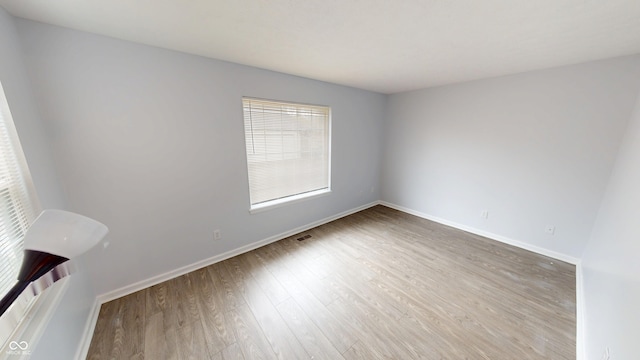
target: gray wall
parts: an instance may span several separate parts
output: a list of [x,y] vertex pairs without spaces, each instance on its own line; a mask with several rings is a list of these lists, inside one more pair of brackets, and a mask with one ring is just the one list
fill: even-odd
[[[51,155],[48,133],[46,126],[37,110],[21,51],[19,40],[13,18],[0,7],[0,77],[20,140],[42,208],[66,208],[63,194],[60,187]],[[82,270],[82,258],[77,263],[80,271],[69,279],[70,283],[56,312],[49,322],[31,358],[36,359],[70,359],[74,356],[84,332],[84,328],[96,295],[87,276]],[[29,342],[32,339],[22,339]]]
[[[634,56],[527,73],[392,95],[388,101],[382,182],[382,200],[471,228],[521,242],[575,258],[580,258],[587,240],[622,137],[640,87],[640,57]],[[546,225],[556,225],[555,236],[545,233]],[[484,209],[489,210],[489,218],[485,221],[480,215]]]
[[21,51],[21,46],[17,33],[14,18],[0,7],[0,77],[18,134],[40,202],[43,208],[64,206],[64,197],[61,191],[57,177],[54,164],[50,155],[49,142],[47,131],[36,106]]
[[[71,209],[102,221],[110,227],[109,248],[90,253],[87,260],[90,276],[99,295],[251,243],[378,200],[381,144],[381,124],[384,114],[385,96],[364,91],[132,43],[18,19],[18,30],[40,108],[46,114],[53,154]],[[332,191],[330,195],[254,214],[249,213],[249,199],[241,99],[245,96],[327,105],[332,108]],[[213,229],[221,229],[222,241],[213,242]]]
[[[88,270],[74,277],[72,285],[33,358],[72,358],[96,293],[101,294],[379,199],[440,218],[578,258],[590,238],[584,258],[588,359],[598,359],[607,346],[615,359],[638,353],[632,336],[638,332],[635,306],[640,299],[637,232],[633,216],[638,197],[639,116],[631,116],[640,87],[640,56],[628,57],[388,96],[362,91],[16,19],[25,57],[21,59],[12,19],[0,10],[0,72],[41,200],[46,206],[65,207],[54,167],[67,194],[68,208],[99,219],[110,226],[110,248],[93,250],[84,257]],[[333,194],[250,216],[240,99],[243,95],[329,105],[333,110]],[[32,98],[22,60],[26,63],[44,121],[42,125]],[[612,178],[608,180],[625,130],[626,135]],[[212,242],[212,231],[222,229],[223,241]],[[543,233],[548,223],[557,226],[554,237]],[[491,211],[488,221],[479,217],[483,209]]]
[[601,359],[606,347],[610,349],[611,359],[637,359],[640,352],[638,337],[640,333],[640,312],[637,307],[640,302],[640,144],[640,96],[625,136],[594,227],[593,232],[583,256],[584,287],[587,359]]

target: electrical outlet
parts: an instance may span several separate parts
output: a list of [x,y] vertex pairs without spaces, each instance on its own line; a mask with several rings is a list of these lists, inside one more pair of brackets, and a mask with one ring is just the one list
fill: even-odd
[[483,210],[481,213],[481,217],[485,219],[488,219],[489,215],[489,211],[487,210]]
[[214,230],[213,234],[214,240],[220,240],[222,236],[221,237],[221,233],[219,229],[215,229],[217,230]]
[[602,360],[610,360],[610,350],[607,346],[605,349],[605,351],[602,357]]
[[553,235],[555,232],[555,226],[553,225],[547,225],[545,228],[545,232],[550,235]]

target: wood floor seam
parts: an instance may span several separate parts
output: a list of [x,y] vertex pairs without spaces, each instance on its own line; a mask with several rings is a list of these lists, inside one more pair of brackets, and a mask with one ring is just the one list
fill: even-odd
[[88,354],[88,359],[374,359],[576,359],[576,309],[575,266],[567,263],[378,205],[101,305]]

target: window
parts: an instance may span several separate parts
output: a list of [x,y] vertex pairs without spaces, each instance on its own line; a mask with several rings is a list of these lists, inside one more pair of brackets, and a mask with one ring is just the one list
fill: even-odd
[[[0,297],[4,296],[15,283],[22,262],[23,250],[23,237],[28,227],[35,218],[36,209],[40,209],[34,197],[30,196],[33,192],[29,174],[3,90],[0,83]],[[24,303],[25,299],[21,305],[18,300],[13,306],[22,308],[15,311],[13,316],[23,316],[28,307],[29,303]],[[30,302],[33,297],[24,297]],[[0,346],[4,339],[0,339]],[[23,312],[19,315],[16,312]]]
[[22,260],[22,240],[28,226],[35,218],[35,204],[29,195],[30,187],[25,178],[28,178],[28,171],[15,130],[3,89],[0,84],[0,259],[0,293],[2,297],[15,283]]
[[243,98],[243,107],[251,209],[255,210],[278,204],[329,192],[330,188],[330,107],[310,105],[247,98]]

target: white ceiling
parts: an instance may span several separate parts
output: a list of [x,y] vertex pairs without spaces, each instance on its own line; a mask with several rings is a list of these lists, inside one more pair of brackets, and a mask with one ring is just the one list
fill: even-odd
[[640,53],[640,0],[181,0],[0,0],[0,5],[15,16],[160,47],[384,93],[391,93],[636,53]]

